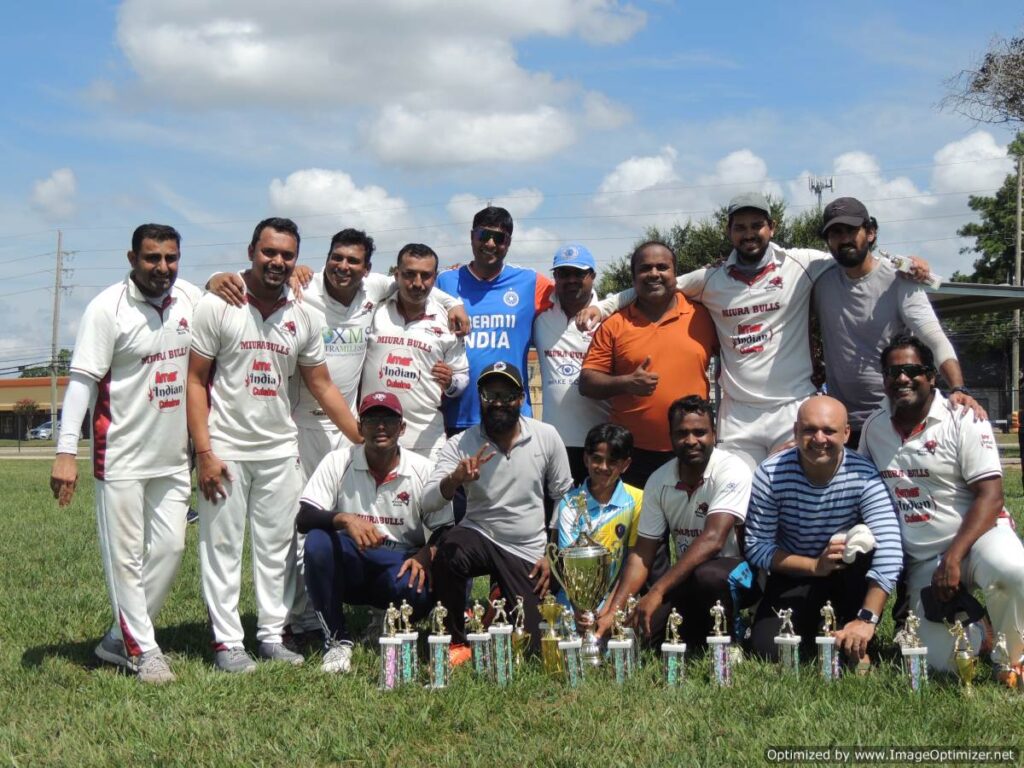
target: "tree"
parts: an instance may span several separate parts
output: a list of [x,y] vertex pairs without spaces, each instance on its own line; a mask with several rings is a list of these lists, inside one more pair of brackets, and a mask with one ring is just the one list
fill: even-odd
[[[39,365],[35,366],[27,366],[19,368],[19,378],[37,378],[50,376],[51,371],[49,365]],[[69,372],[72,353],[70,349],[62,348],[58,351],[57,372],[57,376],[67,376]]]
[[13,411],[18,419],[17,433],[19,444],[23,434],[23,425],[31,426],[32,420],[39,409],[38,403],[30,398],[24,398],[14,402]]
[[977,121],[989,123],[1024,123],[1024,37],[1016,37],[1008,39],[996,37],[976,68],[963,70],[946,82],[948,93],[940,105]]

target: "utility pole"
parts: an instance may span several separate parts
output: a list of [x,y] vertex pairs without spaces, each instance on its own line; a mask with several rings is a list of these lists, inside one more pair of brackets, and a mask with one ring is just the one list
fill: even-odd
[[63,267],[62,230],[58,230],[57,241],[53,303],[52,330],[51,342],[50,405],[51,431],[52,438],[56,440],[58,436],[57,425],[58,421],[57,414],[58,410],[57,397],[58,346],[58,333],[60,318],[60,306],[62,289]]
[[817,198],[817,206],[819,213],[822,209],[822,193],[826,188],[830,191],[834,191],[834,177],[830,176],[826,177],[809,176],[808,181],[809,190],[816,194]]
[[[1024,243],[1024,233],[1022,233],[1022,187],[1024,187],[1024,155],[1017,155],[1017,162],[1016,231],[1014,286],[1021,287],[1022,247]],[[1012,347],[1011,352],[1011,411],[1018,411],[1020,406],[1019,398],[1021,313],[1019,309],[1014,310]]]

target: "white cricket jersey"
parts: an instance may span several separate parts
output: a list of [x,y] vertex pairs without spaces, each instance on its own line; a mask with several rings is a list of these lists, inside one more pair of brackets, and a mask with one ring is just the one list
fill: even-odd
[[677,287],[690,299],[703,304],[709,311],[717,329],[723,364],[721,382],[724,395],[736,401],[763,406],[771,406],[805,397],[816,392],[811,380],[812,364],[810,352],[809,317],[812,288],[817,276],[836,265],[829,253],[807,249],[784,249],[770,242],[766,267],[749,276],[736,270],[737,256],[735,249],[723,265],[699,269],[677,278]]
[[[976,421],[969,415],[963,418],[949,409],[947,400],[936,389],[932,404],[923,423],[905,440],[892,423],[888,400],[868,418],[863,427],[859,452],[874,461],[894,498],[901,530],[904,551],[910,559],[918,561],[937,557],[945,552],[958,531],[974,499],[970,484],[982,479],[1003,475],[990,421]],[[1004,511],[1001,523],[1009,524]]]
[[399,310],[397,293],[383,302],[374,313],[373,320],[367,333],[367,351],[362,373],[361,391],[363,396],[379,391],[390,392],[397,396],[402,405],[406,427],[400,441],[401,446],[426,456],[431,455],[445,440],[444,418],[440,408],[443,394],[440,385],[431,377],[431,370],[437,362],[447,363],[456,375],[468,375],[469,364],[463,341],[448,330],[447,310],[430,295],[423,316],[407,323]]
[[185,391],[194,312],[201,296],[198,287],[177,278],[166,297],[159,300],[146,297],[130,277],[105,289],[89,303],[81,320],[69,369],[98,381],[97,396],[92,405],[94,476],[106,481],[164,477],[188,469]]
[[[556,427],[566,446],[583,447],[587,433],[592,427],[609,421],[610,405],[607,400],[596,400],[579,395],[578,382],[582,364],[596,330],[579,331],[573,318],[568,317],[558,303],[557,297],[552,295],[553,306],[537,315],[533,323],[533,339],[538,355],[542,386],[542,421]],[[598,304],[596,295],[591,296],[590,307]]]
[[[328,512],[353,514],[372,523],[380,533],[396,546],[405,548],[422,547],[430,537],[430,528],[421,513],[422,492],[432,467],[431,461],[409,450],[400,451],[398,465],[379,486],[367,463],[364,447],[346,445],[328,454],[308,481],[300,500]],[[434,528],[453,523],[452,508],[449,504],[427,517]]]
[[[670,531],[680,557],[702,532],[708,515],[721,512],[735,516],[738,525],[745,521],[751,488],[752,473],[742,459],[721,449],[714,448],[699,484],[694,489],[686,485],[679,478],[677,462],[675,458],[658,468],[649,478],[643,492],[643,501],[638,528],[638,536],[660,540]],[[734,527],[719,554],[720,557],[740,557],[740,552]]]
[[324,345],[319,326],[311,311],[293,299],[286,288],[277,306],[265,320],[252,302],[240,307],[232,307],[214,294],[206,294],[199,303],[193,322],[192,351],[215,362],[211,371],[209,428],[212,449],[220,459],[239,461],[257,461],[298,456],[296,427],[292,417],[287,383],[298,365],[310,367],[325,363]]

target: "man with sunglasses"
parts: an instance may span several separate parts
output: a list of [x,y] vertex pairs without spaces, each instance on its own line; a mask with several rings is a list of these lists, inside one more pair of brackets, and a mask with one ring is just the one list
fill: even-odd
[[427,513],[422,508],[423,492],[433,463],[424,457],[400,448],[399,440],[406,427],[402,405],[393,393],[380,391],[365,395],[359,407],[359,432],[365,442],[358,446],[345,445],[331,453],[319,465],[303,491],[295,527],[307,536],[304,550],[306,587],[324,633],[323,672],[334,673],[350,671],[352,643],[341,604],[369,605],[382,609],[405,600],[413,607],[413,620],[425,615],[433,605],[429,577],[432,557],[431,530],[452,523],[451,506],[445,503]]
[[855,198],[845,197],[830,202],[824,209],[822,235],[838,268],[825,271],[814,284],[813,305],[822,333],[828,392],[846,405],[850,415],[851,445],[857,445],[864,420],[885,400],[884,383],[878,365],[879,355],[886,342],[897,334],[912,333],[933,351],[939,362],[938,369],[951,389],[949,400],[953,405],[972,410],[976,419],[987,419],[986,413],[965,388],[961,369],[954,350],[940,324],[924,289],[920,284],[899,277],[895,268],[888,259],[876,257],[872,252],[876,242],[878,226],[863,204]]
[[[877,465],[896,502],[906,561],[901,587],[909,600],[909,607],[922,620],[919,633],[933,669],[950,670],[952,639],[944,624],[973,591],[982,590],[993,630],[1005,635],[1011,661],[1016,662],[1024,649],[1024,549],[1005,508],[1000,460],[990,422],[961,418],[952,412],[945,397],[935,388],[936,367],[933,353],[919,338],[903,335],[892,339],[879,356],[888,400],[866,420],[859,450]],[[984,654],[993,646],[982,620],[967,626],[972,646]]]
[[429,512],[451,502],[459,485],[465,488],[467,505],[465,517],[441,536],[433,566],[435,594],[448,611],[446,623],[453,636],[452,662],[461,663],[469,658],[465,642],[465,605],[468,583],[476,576],[491,575],[507,599],[524,598],[526,630],[531,633],[534,648],[539,647],[539,599],[547,589],[550,575],[544,552],[546,540],[544,498],[561,499],[573,486],[565,448],[554,427],[519,414],[525,395],[521,372],[511,362],[499,361],[485,368],[476,382],[480,407],[480,423],[453,437],[442,447],[424,495],[423,508]]

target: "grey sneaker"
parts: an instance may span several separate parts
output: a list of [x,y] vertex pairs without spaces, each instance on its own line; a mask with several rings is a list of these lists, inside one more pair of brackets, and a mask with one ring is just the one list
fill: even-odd
[[331,640],[326,647],[321,666],[321,670],[326,673],[348,673],[351,669],[351,659],[353,648],[351,643]]
[[165,657],[160,650],[158,649],[143,654],[138,665],[137,677],[140,682],[158,685],[175,681],[176,677],[171,670]]
[[258,657],[264,660],[282,662],[288,663],[296,666],[304,664],[304,657],[286,648],[283,643],[275,643],[261,642],[258,647]]
[[135,660],[127,655],[123,641],[113,637],[108,632],[101,640],[94,650],[95,655],[102,661],[132,672],[138,672],[138,666]]
[[222,650],[218,650],[215,655],[215,665],[220,671],[231,673],[247,673],[254,672],[257,667],[256,663],[246,652],[244,648],[229,648]]

